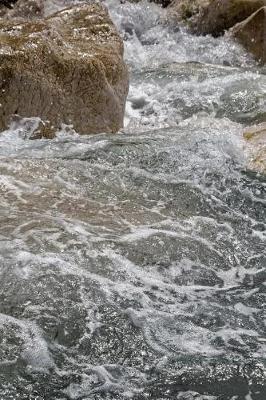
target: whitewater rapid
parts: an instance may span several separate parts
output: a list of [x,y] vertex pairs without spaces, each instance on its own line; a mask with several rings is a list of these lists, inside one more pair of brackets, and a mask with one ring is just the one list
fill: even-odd
[[113,399],[156,400],[264,400],[266,395],[265,285],[266,177],[247,170],[248,150],[241,135],[245,126],[263,121],[266,114],[266,72],[230,38],[194,37],[183,27],[166,24],[166,11],[146,1],[136,4],[107,0],[106,4],[124,40],[126,60],[130,69],[131,83],[127,104],[124,129],[117,135],[80,136],[67,127],[63,128],[53,140],[29,140],[34,120],[15,122],[0,137],[0,400],[41,400]]

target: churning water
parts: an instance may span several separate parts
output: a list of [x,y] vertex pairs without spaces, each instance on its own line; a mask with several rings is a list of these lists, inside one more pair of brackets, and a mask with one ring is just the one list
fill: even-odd
[[55,140],[28,140],[33,121],[26,120],[20,125],[14,124],[0,136],[0,400],[150,399],[155,400],[266,400],[265,276],[266,258],[265,248],[266,216],[265,177],[248,171],[242,132],[245,125],[266,120],[266,75],[245,52],[228,38],[193,37],[183,29],[165,24],[165,11],[152,3],[124,4],[110,0],[108,7],[125,40],[125,56],[131,71],[131,85],[127,107],[125,129],[120,134],[81,137],[72,132],[62,131]]

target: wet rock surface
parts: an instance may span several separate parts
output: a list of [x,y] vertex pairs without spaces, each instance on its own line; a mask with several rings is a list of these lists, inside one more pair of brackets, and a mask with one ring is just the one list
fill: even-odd
[[191,29],[196,29],[195,26],[198,22],[198,18],[199,18],[203,11],[211,2],[211,0],[173,0],[169,7],[169,17],[178,20],[185,21],[189,25]]
[[191,1],[185,0],[174,0],[169,7],[168,12],[168,17],[170,21],[182,21],[195,33],[201,35],[210,34],[215,37],[222,35],[231,28],[238,24],[232,31],[236,39],[262,63],[265,63],[266,58],[265,19],[265,12],[266,0],[195,0]]
[[266,7],[262,7],[245,20],[234,27],[231,31],[232,35],[257,59],[259,63],[264,64],[266,63]]
[[11,3],[11,7],[6,7],[6,6],[3,2],[2,6],[0,2],[0,15],[1,17],[5,17],[6,19],[10,19],[18,17],[21,18],[28,18],[33,19],[44,16],[45,5],[45,1],[41,0],[18,0],[15,2]]
[[78,0],[77,1],[69,0],[18,0],[11,2],[8,0],[4,1],[9,2],[10,6],[9,7],[3,3],[0,2],[0,17],[3,17],[7,19],[17,18],[21,18],[33,20],[34,19],[46,17],[51,14],[62,9],[75,4],[91,4],[96,1],[90,0],[86,1]]
[[209,2],[209,4],[202,8],[199,14],[195,28],[196,32],[202,34],[211,34],[214,36],[218,36],[224,34],[226,30],[232,27],[237,23],[241,22],[263,6],[266,6],[266,0],[214,0]]
[[3,129],[8,126],[11,115],[17,114],[22,117],[38,117],[49,122],[57,128],[62,124],[72,125],[76,131],[82,134],[104,132],[117,132],[123,125],[124,109],[128,88],[128,76],[127,69],[123,61],[123,44],[104,7],[98,4],[93,5],[81,5],[64,10],[44,19],[39,19],[33,22],[29,22],[13,19],[9,22],[5,19],[0,20],[0,43],[1,49],[0,62],[1,101],[0,118],[0,128]]
[[266,174],[266,122],[258,125],[252,126],[248,128],[244,131],[244,137],[251,148],[251,156],[249,164],[249,167],[255,171],[257,171]]

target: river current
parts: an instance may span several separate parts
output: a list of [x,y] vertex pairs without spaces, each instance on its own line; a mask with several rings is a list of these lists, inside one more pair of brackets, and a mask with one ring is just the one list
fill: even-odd
[[117,135],[80,136],[66,127],[52,140],[29,140],[34,120],[15,122],[0,137],[0,400],[78,400],[82,399],[185,400],[266,400],[265,280],[266,276],[266,181],[264,176],[247,170],[249,151],[242,137],[243,127],[266,120],[266,71],[257,65],[245,51],[228,37],[218,38],[192,36],[181,26],[166,24],[166,11],[145,1],[137,4],[108,0],[106,4],[125,41],[125,58],[130,68],[131,82],[127,105],[124,129]]

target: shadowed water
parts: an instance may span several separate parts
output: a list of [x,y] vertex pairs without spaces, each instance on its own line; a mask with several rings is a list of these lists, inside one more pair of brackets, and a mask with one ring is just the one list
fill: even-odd
[[0,138],[0,400],[43,400],[111,399],[160,400],[264,400],[266,395],[265,274],[266,261],[265,244],[266,190],[265,177],[247,170],[248,151],[242,138],[243,126],[264,120],[266,110],[266,75],[245,52],[228,38],[216,39],[190,36],[185,30],[165,25],[165,11],[155,5],[146,3],[121,5],[116,1],[108,1],[108,7],[125,40],[126,58],[131,70],[131,86],[127,104],[125,129],[117,135],[80,136],[68,129],[63,129],[54,140],[28,140],[34,121],[25,120],[20,124],[14,123]]

